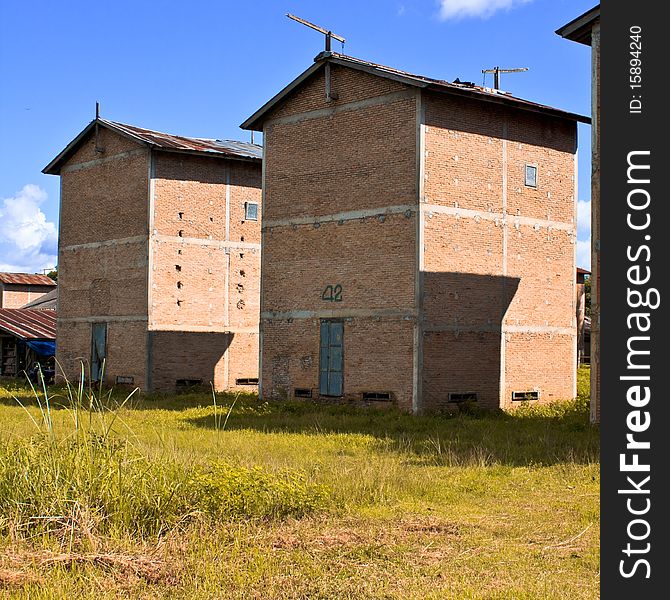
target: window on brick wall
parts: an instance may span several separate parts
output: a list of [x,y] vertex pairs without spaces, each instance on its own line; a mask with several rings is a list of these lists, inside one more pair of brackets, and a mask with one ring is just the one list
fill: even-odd
[[537,165],[527,164],[525,166],[525,185],[529,187],[537,187]]
[[245,220],[249,220],[258,221],[258,203],[245,202]]

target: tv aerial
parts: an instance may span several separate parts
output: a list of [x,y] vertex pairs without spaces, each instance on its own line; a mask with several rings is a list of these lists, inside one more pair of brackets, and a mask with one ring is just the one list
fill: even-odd
[[520,68],[504,69],[497,66],[491,69],[483,69],[484,79],[487,73],[494,73],[494,89],[499,90],[500,88],[500,73],[510,73],[523,72],[528,71],[528,68]]
[[325,52],[331,52],[331,40],[334,39],[341,42],[343,48],[345,43],[345,38],[334,33],[333,32],[292,14],[288,13],[285,16],[295,21],[321,33],[325,36]]

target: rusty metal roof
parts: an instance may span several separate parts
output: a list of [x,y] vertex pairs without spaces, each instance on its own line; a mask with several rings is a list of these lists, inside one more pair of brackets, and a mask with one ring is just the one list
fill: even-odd
[[264,115],[307,79],[327,63],[349,67],[416,87],[428,90],[462,96],[504,105],[584,123],[591,123],[589,117],[565,111],[516,97],[507,92],[459,81],[450,82],[415,74],[334,52],[322,52],[314,58],[315,63],[305,71],[240,125],[244,129],[261,130]]
[[96,124],[116,132],[123,136],[143,145],[162,150],[175,152],[188,153],[240,160],[260,161],[262,157],[262,146],[248,142],[179,136],[99,118],[94,120],[67,145],[65,149],[46,166],[42,172],[46,174],[60,174],[60,169]]
[[57,286],[56,282],[47,276],[40,274],[12,273],[1,272],[0,275],[0,283],[8,284],[25,285],[52,286]]
[[32,340],[36,339],[45,340],[55,340],[56,336],[56,310],[7,309],[0,308],[0,331],[6,332],[24,340]]

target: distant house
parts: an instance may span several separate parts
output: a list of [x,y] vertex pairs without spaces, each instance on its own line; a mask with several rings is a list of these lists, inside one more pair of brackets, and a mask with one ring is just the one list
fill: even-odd
[[587,336],[586,326],[587,322],[585,286],[586,279],[592,275],[590,271],[577,267],[576,274],[576,307],[577,329],[577,353],[578,365],[590,363],[590,348],[585,344],[590,338],[590,318],[588,327],[589,331]]
[[41,310],[0,308],[0,377],[23,377],[25,372],[30,370],[36,363],[40,363],[46,369],[53,371],[52,359],[55,353],[56,325],[56,310]]
[[56,287],[49,292],[26,304],[21,307],[25,309],[46,310],[57,310],[58,296],[58,288]]
[[19,308],[39,298],[45,294],[56,288],[56,282],[45,275],[20,273],[8,273],[2,272],[0,275],[0,308]]
[[43,171],[61,177],[59,254],[58,331],[57,359],[67,378],[78,378],[83,361],[87,377],[136,386],[148,391],[171,391],[183,385],[212,383],[216,389],[255,389],[258,376],[258,342],[260,251],[261,146],[252,143],[178,136],[99,118],[88,124]]

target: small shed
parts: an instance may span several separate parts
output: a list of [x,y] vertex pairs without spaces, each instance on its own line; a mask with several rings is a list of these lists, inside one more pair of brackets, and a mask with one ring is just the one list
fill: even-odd
[[11,309],[0,308],[0,377],[22,377],[25,372],[30,373],[36,364],[40,364],[44,373],[49,374],[53,373],[56,341],[56,310]]

